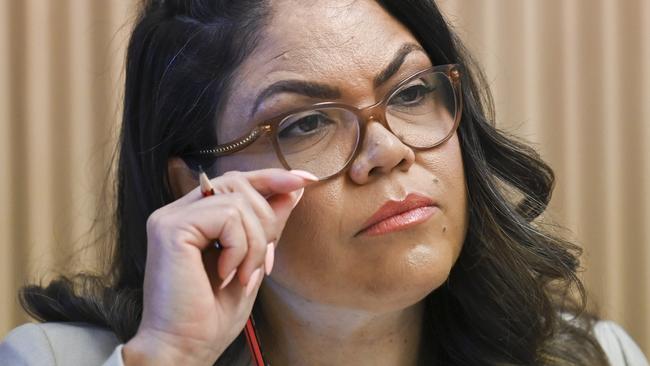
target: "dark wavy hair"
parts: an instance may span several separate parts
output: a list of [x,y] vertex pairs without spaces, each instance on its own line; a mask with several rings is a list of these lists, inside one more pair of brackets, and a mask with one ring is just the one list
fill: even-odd
[[[425,343],[432,346],[424,350],[427,359],[446,365],[606,365],[608,360],[591,332],[597,317],[586,311],[586,293],[578,277],[580,248],[564,239],[536,219],[547,208],[554,185],[554,173],[534,150],[518,139],[495,128],[491,96],[482,73],[432,0],[380,0],[380,4],[414,34],[434,64],[458,63],[463,69],[463,116],[458,130],[469,197],[469,228],[460,257],[453,268],[447,282],[426,297]],[[21,304],[30,315],[42,321],[70,321],[91,323],[111,329],[123,343],[133,337],[140,323],[146,250],[145,222],[154,210],[174,200],[167,178],[167,159],[215,143],[215,120],[219,115],[238,66],[254,50],[271,11],[265,0],[161,0],[144,2],[128,44],[123,119],[117,155],[115,194],[108,203],[114,205],[113,235],[106,237],[108,267],[103,274],[76,274],[60,277],[46,285],[31,285],[20,289]],[[229,365],[247,354],[244,339],[241,334],[217,361],[216,365]]]

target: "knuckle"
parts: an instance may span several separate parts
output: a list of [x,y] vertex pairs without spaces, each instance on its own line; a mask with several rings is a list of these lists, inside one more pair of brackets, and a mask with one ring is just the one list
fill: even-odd
[[243,193],[235,191],[235,192],[230,193],[229,196],[237,203],[244,203],[245,199],[245,197],[243,194]]
[[239,174],[241,174],[241,172],[236,170],[231,170],[224,173],[223,176],[228,177],[235,176]]
[[239,218],[240,216],[239,210],[234,206],[230,205],[228,205],[223,208],[221,213],[226,221],[231,222]]
[[220,184],[223,188],[222,190],[225,192],[231,193],[235,192],[235,187],[240,187],[247,181],[242,172],[238,171],[228,171],[222,175]]
[[160,209],[155,211],[147,218],[146,225],[146,232],[147,240],[149,244],[158,245],[163,241],[162,239],[168,240],[172,236],[170,235],[174,230],[170,227],[174,221],[168,217],[170,215],[162,213]]
[[241,187],[245,186],[249,182],[241,172],[238,172],[238,174],[234,174],[229,177],[229,178],[231,182],[232,186]]
[[238,192],[234,192],[229,194],[232,204],[241,209],[245,207],[248,203],[246,198],[242,193]]
[[147,229],[150,230],[155,230],[160,227],[162,226],[163,215],[161,209],[157,209],[151,213],[147,219],[146,224]]
[[172,232],[168,233],[166,233],[165,237],[169,242],[172,247],[174,247],[181,246],[183,242],[184,244],[188,238],[187,233],[183,231],[179,230],[173,230]]
[[239,185],[247,185],[250,183],[244,174],[245,173],[239,172],[240,173],[232,177],[238,182]]

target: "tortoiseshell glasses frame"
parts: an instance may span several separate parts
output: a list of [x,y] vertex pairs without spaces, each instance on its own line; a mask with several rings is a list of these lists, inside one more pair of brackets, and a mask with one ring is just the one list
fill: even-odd
[[449,131],[441,138],[424,147],[411,145],[399,139],[408,146],[416,150],[424,150],[433,148],[442,144],[453,136],[460,122],[462,109],[461,72],[459,64],[447,64],[434,66],[417,72],[405,78],[387,92],[383,98],[374,104],[363,108],[359,108],[347,104],[335,102],[322,102],[291,110],[266,120],[259,123],[247,133],[239,138],[211,148],[187,153],[182,155],[187,157],[216,158],[232,154],[244,149],[263,136],[269,136],[274,151],[282,165],[287,169],[301,169],[297,167],[293,167],[287,162],[279,143],[280,124],[290,116],[300,113],[327,108],[339,109],[351,112],[355,115],[359,125],[356,144],[344,165],[336,172],[323,177],[319,177],[321,181],[337,176],[347,169],[359,151],[359,142],[363,141],[369,121],[374,120],[380,123],[388,130],[395,134],[387,120],[386,112],[389,107],[388,103],[402,87],[427,74],[439,73],[444,75],[451,85],[454,99],[453,125]]

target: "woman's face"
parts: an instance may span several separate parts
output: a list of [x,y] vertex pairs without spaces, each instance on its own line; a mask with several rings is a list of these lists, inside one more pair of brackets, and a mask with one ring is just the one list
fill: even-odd
[[[358,154],[346,173],[306,188],[302,199],[291,215],[277,246],[274,270],[262,290],[286,294],[316,303],[369,311],[386,311],[399,309],[416,303],[445,281],[460,252],[467,228],[466,188],[458,136],[433,149],[416,152],[405,145],[378,122],[371,121]],[[217,126],[220,143],[242,136],[256,123],[288,110],[326,100],[283,91],[263,100],[251,119],[251,111],[260,92],[275,82],[288,79],[315,82],[340,91],[340,96],[332,100],[362,107],[373,104],[404,77],[433,65],[425,52],[412,47],[393,76],[376,89],[372,80],[393,61],[405,45],[419,45],[412,34],[373,1],[320,1],[272,0],[272,14],[256,50],[243,64],[236,74],[229,100]],[[406,195],[414,192],[430,197],[438,204],[439,210],[426,221],[405,230],[375,236],[355,235],[369,218],[388,200],[403,200]],[[258,167],[263,158],[242,152],[223,158],[218,162],[220,173],[230,170],[249,170]]]

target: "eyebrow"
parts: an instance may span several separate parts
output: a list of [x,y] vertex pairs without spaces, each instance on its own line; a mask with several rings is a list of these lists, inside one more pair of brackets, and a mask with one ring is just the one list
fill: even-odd
[[339,98],[341,94],[340,89],[328,85],[316,82],[297,80],[282,80],[272,84],[261,92],[256,99],[254,106],[250,114],[250,118],[254,115],[262,101],[272,95],[287,92],[305,95],[312,98],[327,99],[332,99]]
[[384,70],[379,73],[373,80],[373,86],[377,88],[391,78],[399,69],[402,65],[405,59],[408,54],[415,51],[425,52],[419,45],[412,43],[407,43],[402,45],[393,58],[393,60],[386,66]]
[[[312,98],[321,99],[333,99],[340,98],[342,92],[338,88],[318,82],[291,79],[289,80],[283,80],[273,83],[258,94],[253,107],[250,113],[250,118],[252,118],[264,100],[275,94],[284,93],[290,93],[301,94]],[[425,52],[422,47],[414,43],[404,43],[395,54],[392,60],[373,80],[373,87],[377,88],[387,81],[397,72],[404,62],[407,55],[412,52],[417,51]]]

